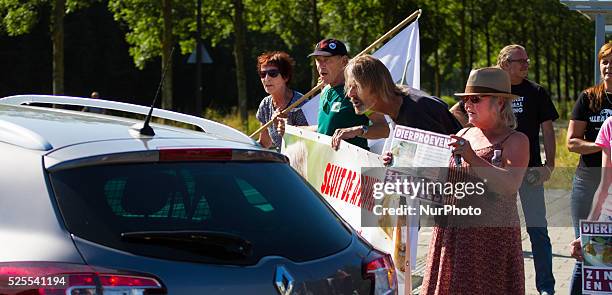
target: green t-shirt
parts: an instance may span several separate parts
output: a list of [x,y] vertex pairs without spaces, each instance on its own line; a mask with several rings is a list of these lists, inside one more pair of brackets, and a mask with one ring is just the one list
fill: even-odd
[[[321,99],[318,116],[318,133],[324,134],[332,136],[337,128],[345,128],[364,125],[369,125],[369,120],[367,116],[363,115],[357,115],[354,110],[353,106],[349,99],[344,96],[344,85],[339,85],[332,88],[328,84],[323,90],[320,99]],[[368,150],[367,138],[356,137],[347,140],[347,142]]]

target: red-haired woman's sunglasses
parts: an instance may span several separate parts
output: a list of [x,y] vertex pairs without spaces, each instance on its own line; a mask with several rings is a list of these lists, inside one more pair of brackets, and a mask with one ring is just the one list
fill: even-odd
[[267,75],[273,78],[277,77],[280,73],[280,71],[275,69],[271,70],[266,70],[268,71],[263,70],[259,72],[259,75],[261,79],[264,79],[266,76]]

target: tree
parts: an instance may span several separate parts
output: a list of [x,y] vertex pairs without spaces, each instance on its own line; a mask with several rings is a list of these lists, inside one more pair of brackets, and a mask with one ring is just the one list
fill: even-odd
[[244,12],[245,8],[242,0],[233,0],[233,4],[234,8],[233,12],[233,25],[235,32],[234,51],[234,55],[236,67],[236,76],[238,91],[238,107],[241,120],[248,133],[248,130],[247,93],[245,60],[246,36],[246,28]]
[[195,1],[187,1],[165,0],[158,1],[140,0],[109,0],[108,7],[114,16],[115,20],[127,26],[126,40],[131,46],[129,51],[134,60],[135,65],[142,70],[145,66],[146,62],[161,55],[161,75],[165,75],[163,83],[162,100],[161,105],[163,109],[176,109],[173,100],[173,70],[172,53],[176,43],[175,36],[181,42],[181,53],[189,52],[194,48],[190,32],[195,29]]
[[173,6],[172,0],[162,0],[162,18],[163,22],[162,41],[162,61],[161,66],[162,76],[164,80],[163,82],[162,99],[162,108],[167,109],[173,109],[174,106],[173,101],[173,85],[172,56],[174,44],[173,39],[173,18],[172,14]]
[[70,13],[87,6],[95,0],[0,0],[0,11],[3,15],[2,22],[3,29],[11,36],[17,36],[29,33],[38,22],[39,16],[42,9],[50,9],[50,29],[52,44],[52,62],[53,66],[52,77],[52,94],[57,95],[64,94],[64,17],[66,13]]
[[[313,0],[305,1],[301,0],[281,1],[251,0],[249,3],[250,10],[248,22],[248,29],[252,31],[258,31],[264,33],[271,33],[280,37],[290,51],[297,51],[304,48],[307,51],[311,51],[316,43],[323,38],[320,21],[322,12],[321,1]],[[318,80],[318,74],[315,67],[311,67],[307,70],[300,68],[296,68],[296,74],[301,73],[305,75],[310,74],[311,79],[302,79],[311,81],[310,86],[316,85]],[[292,52],[293,57],[297,57]]]
[[247,98],[247,78],[245,61],[247,57],[247,31],[250,21],[255,19],[251,10],[256,1],[250,0],[205,0],[203,4],[203,10],[202,14],[205,20],[203,34],[210,39],[214,45],[224,39],[233,38],[233,50],[238,96],[238,111],[245,129],[248,133],[247,110],[248,101]]

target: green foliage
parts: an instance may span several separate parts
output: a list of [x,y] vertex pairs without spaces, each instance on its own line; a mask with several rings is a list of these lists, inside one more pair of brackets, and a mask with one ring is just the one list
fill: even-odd
[[204,37],[210,39],[213,46],[217,44],[222,40],[230,37],[234,30],[232,19],[234,15],[233,10],[233,1],[225,0],[203,0],[202,9]]
[[[2,28],[9,36],[16,36],[29,33],[36,24],[37,24],[41,9],[50,9],[55,2],[54,0],[0,0],[0,12],[2,16]],[[92,3],[99,0],[66,0],[66,13],[68,14],[80,9],[88,7]]]
[[579,161],[580,155],[569,151],[566,146],[567,142],[566,138],[567,136],[567,121],[565,121],[554,125],[562,126],[566,126],[561,128],[556,128],[556,154],[555,163],[556,167],[576,167]]
[[[531,59],[530,78],[543,85],[551,94],[555,101],[572,101],[580,91],[592,84],[593,47],[593,23],[582,15],[565,7],[556,0],[366,0],[352,1],[328,0],[242,0],[248,39],[245,47],[247,70],[253,64],[257,55],[266,50],[287,50],[298,63],[293,81],[300,83],[295,88],[304,92],[310,89],[312,69],[306,54],[321,37],[334,37],[345,41],[353,55],[359,52],[418,8],[424,10],[419,20],[421,48],[421,87],[436,96],[450,95],[463,87],[470,69],[495,65],[498,51],[504,46],[513,43],[524,45]],[[162,14],[161,10],[162,0],[107,0],[109,10],[125,30],[130,53],[138,67],[142,69],[148,61],[161,55]],[[224,46],[223,50],[236,50],[231,46],[235,40],[234,16],[236,0],[202,0],[202,38],[214,47]],[[30,32],[44,11],[50,9],[57,0],[0,0],[1,25],[5,34],[20,35]],[[196,0],[183,1],[172,0],[173,34],[182,54],[191,53],[195,47],[196,23]],[[66,13],[73,12],[99,0],[66,0]],[[235,71],[235,60],[215,60],[215,67]],[[250,83],[259,81],[254,72],[249,71],[246,76]],[[237,81],[228,81],[229,86]]]
[[[574,175],[575,168],[578,164],[579,158],[579,154],[571,152],[567,149],[566,145],[567,127],[560,128],[556,128],[556,149],[555,164],[556,168],[551,176],[550,180],[545,183],[545,189],[562,189],[567,190],[571,189],[572,179]],[[561,126],[567,126],[567,123],[562,122],[554,125]]]
[[31,2],[21,3],[17,0],[0,0],[0,10],[3,14],[2,24],[3,30],[7,32],[11,36],[23,35],[29,32],[36,22],[38,17],[36,6],[39,3],[29,3]]
[[293,48],[297,46],[309,46],[314,43],[318,36],[314,36],[314,17],[319,15],[314,15],[312,9],[311,1],[283,1],[275,0],[271,1],[259,0],[244,1],[248,9],[247,20],[249,30],[277,34],[285,43],[289,48]]
[[235,109],[229,112],[224,112],[217,110],[207,109],[204,114],[204,118],[218,122],[232,127],[243,132],[248,135],[256,130],[260,127],[260,123],[255,116],[255,111],[250,111],[248,115],[248,128],[245,129],[245,126],[242,122],[240,116]]
[[440,97],[449,107],[449,108],[456,104],[458,101],[457,97],[448,95],[444,95]]
[[[66,0],[66,14],[69,14],[78,10],[87,8],[92,4],[95,2],[100,2],[103,0]],[[41,1],[43,0],[39,0],[37,1]]]
[[[109,9],[113,14],[116,21],[126,26],[128,31],[126,34],[126,40],[131,46],[129,50],[130,54],[133,58],[135,64],[138,68],[143,69],[147,61],[161,55],[163,26],[162,9],[161,1],[139,0],[109,0],[108,5]],[[190,42],[193,37],[191,33],[195,31],[195,5],[194,1],[172,1],[173,35],[178,37],[178,42],[181,46],[181,53],[191,52],[195,47],[195,42]]]
[[423,0],[417,2],[418,7],[423,9],[423,14],[420,20],[421,35],[422,87],[437,95],[449,94],[462,88],[470,69],[495,65],[498,51],[506,45],[514,43],[525,46],[532,62],[530,68],[530,79],[542,84],[550,91],[555,99],[570,99],[576,96],[576,92],[590,84],[592,68],[592,46],[593,24],[582,15],[568,9],[557,1],[549,0],[520,1],[514,0],[465,0],[461,1],[441,0]]
[[115,20],[126,24],[130,29],[126,34],[126,41],[132,46],[129,50],[137,67],[142,69],[146,60],[159,55],[161,51],[161,29],[163,26],[161,15],[161,1],[155,1],[139,0],[132,1],[112,0],[108,3],[110,11],[114,14]]
[[554,101],[554,103],[555,107],[559,114],[561,119],[564,120],[568,120],[571,116],[571,115],[575,102],[574,100],[569,100],[564,102]]

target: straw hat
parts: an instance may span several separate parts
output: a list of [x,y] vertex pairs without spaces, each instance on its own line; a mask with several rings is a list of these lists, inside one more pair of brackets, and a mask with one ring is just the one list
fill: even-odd
[[509,74],[500,68],[492,67],[488,67],[486,68],[476,69],[471,71],[463,93],[455,93],[456,96],[488,95],[502,97],[510,99],[516,99],[518,96],[511,93],[511,83]]

